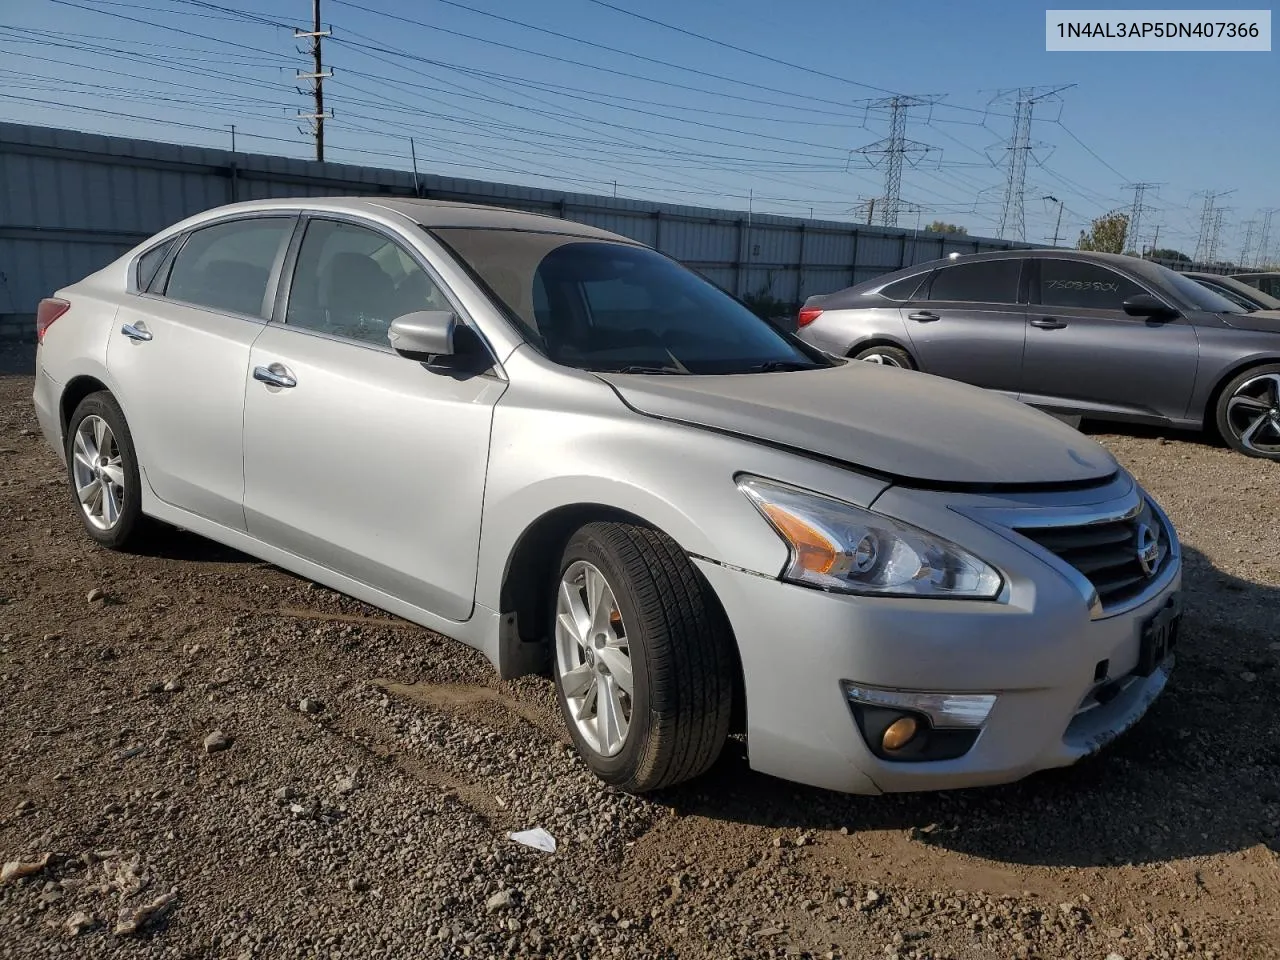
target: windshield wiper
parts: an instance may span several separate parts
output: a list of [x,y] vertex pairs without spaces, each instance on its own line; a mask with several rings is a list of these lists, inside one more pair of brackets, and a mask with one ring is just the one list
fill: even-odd
[[795,371],[815,369],[821,365],[808,361],[794,361],[772,360],[748,367],[746,372],[768,372]]
[[669,366],[636,364],[617,368],[595,368],[596,372],[606,373],[633,374],[676,375],[688,374],[687,370]]

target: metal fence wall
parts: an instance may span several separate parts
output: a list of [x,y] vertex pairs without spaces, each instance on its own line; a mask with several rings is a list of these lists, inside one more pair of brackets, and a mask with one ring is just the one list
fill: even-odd
[[[104,136],[54,128],[0,123],[0,339],[30,339],[38,299],[100,268],[158,230],[192,214],[235,200],[328,195],[415,195],[414,174],[406,171],[335,164]],[[595,196],[425,174],[417,178],[418,195],[529,210],[591,224],[642,241],[687,264],[736,296],[766,295],[788,305],[912,264],[949,255],[1028,246],[1002,240],[804,219]]]
[[[154,232],[193,213],[236,200],[325,195],[414,195],[414,174],[404,171],[326,163],[104,136],[44,127],[0,123],[0,339],[28,339],[38,299],[106,264]],[[424,174],[418,178],[418,192],[428,197],[505,206],[549,214],[598,226],[644,242],[684,262],[735,295],[765,294],[789,305],[910,264],[956,252],[967,253],[1016,246],[1006,241],[905,230],[602,197]]]

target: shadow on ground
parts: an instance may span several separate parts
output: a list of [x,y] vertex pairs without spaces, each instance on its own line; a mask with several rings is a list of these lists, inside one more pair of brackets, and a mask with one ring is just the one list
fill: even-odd
[[747,766],[744,745],[735,740],[707,778],[665,794],[662,800],[686,815],[793,829],[903,830],[934,846],[997,861],[1037,865],[1086,866],[1148,862],[1242,850],[1264,842],[1280,850],[1275,829],[1280,816],[1280,725],[1275,707],[1280,678],[1271,611],[1280,609],[1280,590],[1222,574],[1196,551],[1187,548],[1185,578],[1188,612],[1178,660],[1167,690],[1139,724],[1100,753],[1071,767],[1039,774],[1012,785],[946,793],[853,797],[798,786],[752,772]]

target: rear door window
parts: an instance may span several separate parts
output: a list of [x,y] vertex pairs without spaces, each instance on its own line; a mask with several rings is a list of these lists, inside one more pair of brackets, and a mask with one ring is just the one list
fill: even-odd
[[175,257],[164,292],[166,297],[214,310],[262,318],[269,312],[265,299],[272,272],[282,247],[292,232],[295,217],[259,217],[223,222],[193,231]]
[[1002,259],[965,263],[940,268],[933,276],[928,295],[930,301],[998,303],[1003,304],[1014,304],[1018,302],[1018,285],[1022,260],[1015,258]]
[[905,302],[911,300],[922,285],[923,281],[930,275],[926,272],[910,276],[891,283],[880,290],[880,295],[888,299],[901,302]]
[[136,263],[136,272],[135,277],[136,289],[141,292],[147,291],[156,277],[165,257],[174,245],[176,238],[171,239],[152,248],[140,256]]
[[1041,259],[1040,264],[1040,304],[1044,306],[1083,309],[1096,309],[1122,312],[1124,300],[1146,292],[1139,284],[1109,268],[1083,260]]

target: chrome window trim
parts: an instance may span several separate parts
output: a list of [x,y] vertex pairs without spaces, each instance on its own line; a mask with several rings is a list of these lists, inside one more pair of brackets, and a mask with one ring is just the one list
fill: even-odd
[[490,356],[491,363],[487,371],[476,375],[490,376],[503,381],[508,379],[491,342],[461,304],[459,299],[443,280],[434,266],[409,240],[408,236],[390,227],[349,212],[300,208],[294,212],[299,221],[294,235],[285,247],[269,318],[265,321],[281,329],[343,344],[353,345],[374,351],[398,356],[388,341],[386,345],[317,330],[287,322],[287,309],[300,250],[310,223],[316,219],[345,223],[377,233],[398,246],[426,275],[447,300],[460,320],[475,333]]

